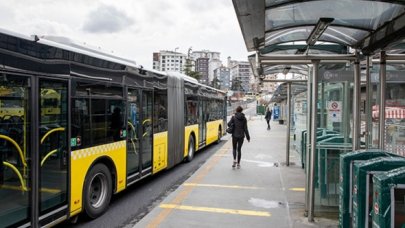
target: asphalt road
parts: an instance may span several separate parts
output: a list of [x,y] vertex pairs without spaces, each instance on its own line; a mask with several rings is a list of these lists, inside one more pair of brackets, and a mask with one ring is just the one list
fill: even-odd
[[234,114],[236,107],[240,105],[244,109],[243,112],[248,119],[253,116],[256,116],[256,102],[254,101],[255,102],[245,103],[236,103],[232,105],[233,106],[227,108],[228,115],[227,120],[229,121],[231,116]]
[[[113,196],[110,206],[107,212],[100,217],[94,220],[89,220],[85,219],[81,216],[76,224],[72,224],[68,221],[58,225],[57,227],[84,227],[89,228],[93,227],[97,228],[108,227],[130,227],[135,224],[153,208],[159,204],[167,195],[173,191],[193,174],[201,166],[209,159],[211,155],[223,145],[226,141],[221,141],[220,143],[209,146],[201,151],[197,152],[192,162],[188,163],[182,163],[171,169],[141,181],[135,184],[119,194]],[[228,138],[230,136],[224,136],[224,138]]]

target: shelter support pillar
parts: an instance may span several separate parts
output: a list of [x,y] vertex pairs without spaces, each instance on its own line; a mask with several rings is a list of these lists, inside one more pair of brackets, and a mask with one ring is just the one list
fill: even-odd
[[366,58],[366,99],[365,116],[367,117],[366,121],[365,132],[365,138],[366,148],[369,149],[372,143],[371,142],[370,136],[371,136],[370,132],[372,128],[372,120],[371,122],[372,111],[371,107],[372,95],[371,90],[372,92],[372,84],[371,84],[370,67],[371,59],[368,55]]
[[324,83],[321,83],[320,88],[321,91],[320,96],[320,107],[321,105],[320,112],[320,117],[319,122],[320,120],[320,128],[326,128],[325,110],[326,108],[325,90],[325,86]]
[[317,153],[316,152],[316,141],[317,137],[316,133],[317,125],[316,127],[317,121],[317,113],[318,91],[318,79],[319,65],[319,61],[313,61],[312,87],[311,91],[312,95],[311,111],[310,109],[311,115],[311,134],[310,139],[311,137],[310,145],[311,143],[310,164],[310,173],[309,178],[310,176],[309,191],[309,202],[308,219],[309,223],[314,221],[315,195],[315,169]]
[[[354,96],[353,103],[353,131],[352,140],[353,138],[352,149],[357,151],[360,147],[360,121],[361,123],[360,114],[360,86],[361,82],[360,69],[360,63],[358,57],[354,62],[354,81],[353,98]],[[357,51],[356,52],[356,56],[358,56]]]
[[310,161],[310,157],[311,151],[310,153],[311,143],[311,118],[312,114],[310,110],[311,110],[312,105],[311,90],[311,86],[312,76],[311,67],[309,67],[308,70],[307,91],[307,118],[306,123],[307,129],[306,146],[305,151],[306,149],[305,166],[306,177],[305,188],[305,216],[308,216],[309,206],[309,195],[310,175],[311,164]]
[[291,82],[290,82],[288,83],[287,84],[287,106],[288,110],[287,111],[287,132],[286,149],[286,166],[289,166],[290,160],[290,137],[291,119]]
[[[343,109],[341,110],[350,110],[350,105],[349,105],[352,99],[352,96],[350,96],[350,82],[346,81],[344,81],[343,84],[343,106],[342,104]],[[342,120],[343,126],[344,144],[349,143],[349,138],[351,131],[351,119],[349,115],[347,114],[343,114]]]
[[385,128],[385,104],[386,84],[386,55],[384,51],[382,51],[380,55],[380,94],[379,98],[380,102],[379,107],[379,133],[378,137],[379,141],[379,149],[384,150]]

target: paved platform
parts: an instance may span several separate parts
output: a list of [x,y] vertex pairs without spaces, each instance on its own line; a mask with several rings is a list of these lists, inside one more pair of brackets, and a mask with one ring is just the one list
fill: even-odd
[[250,144],[245,140],[242,151],[241,169],[232,169],[232,147],[229,135],[222,137],[226,142],[199,170],[140,221],[134,227],[222,227],[253,227],[257,228],[262,227],[337,227],[337,220],[316,219],[315,223],[308,223],[304,213],[305,175],[299,161],[299,155],[292,149],[289,168],[285,166],[285,156],[286,126],[273,122],[271,130],[267,131],[265,120],[260,116],[249,117],[248,125],[251,136]]

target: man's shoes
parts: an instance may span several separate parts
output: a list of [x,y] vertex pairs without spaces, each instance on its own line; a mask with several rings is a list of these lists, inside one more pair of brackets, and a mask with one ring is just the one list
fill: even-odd
[[234,161],[232,167],[233,168],[235,168],[237,162]]

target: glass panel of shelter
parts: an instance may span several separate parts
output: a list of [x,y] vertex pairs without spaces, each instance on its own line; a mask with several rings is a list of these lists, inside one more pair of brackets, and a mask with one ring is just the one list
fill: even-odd
[[325,207],[333,207],[337,210],[339,194],[338,190],[339,180],[339,154],[353,150],[352,148],[353,104],[353,85],[354,73],[353,69],[344,67],[336,70],[336,66],[332,66],[329,64],[320,64],[318,80],[318,94],[316,119],[317,121],[317,128],[316,132],[317,136],[316,152],[315,177],[315,210],[323,212]]
[[291,83],[291,112],[290,139],[291,137],[290,144],[290,151],[294,149],[302,155],[302,131],[305,131],[307,128],[306,122],[307,118],[307,93],[306,89],[307,87],[306,83]]
[[[405,76],[404,78],[405,70],[403,64],[387,64],[387,77],[385,89],[385,119],[384,142],[384,149],[389,152],[405,156]],[[381,87],[379,81],[379,64],[374,64],[371,70],[371,81],[372,87],[370,108],[371,110],[371,128],[369,133],[371,139],[370,148],[378,148],[379,113],[379,106],[380,102],[379,97]]]

